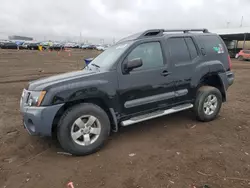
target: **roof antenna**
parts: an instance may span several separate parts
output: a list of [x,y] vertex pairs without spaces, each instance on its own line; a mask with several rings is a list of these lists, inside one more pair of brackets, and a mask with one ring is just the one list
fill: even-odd
[[243,25],[243,19],[244,17],[242,15],[240,27],[244,26]]

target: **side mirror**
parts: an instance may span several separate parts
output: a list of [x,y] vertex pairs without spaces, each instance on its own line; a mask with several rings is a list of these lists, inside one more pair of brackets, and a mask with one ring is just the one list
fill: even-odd
[[91,61],[93,61],[94,58],[86,58],[88,59],[84,59],[84,60],[87,66]]
[[127,62],[126,66],[125,67],[126,72],[129,72],[136,68],[140,67],[144,64],[143,63],[141,58],[137,58],[133,59]]

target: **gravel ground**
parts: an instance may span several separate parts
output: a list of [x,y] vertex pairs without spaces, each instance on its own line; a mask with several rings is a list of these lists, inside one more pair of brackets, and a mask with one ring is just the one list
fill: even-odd
[[250,62],[240,62],[233,60],[233,68],[236,78],[234,85],[228,90],[228,102],[223,105],[220,115],[215,121],[207,123],[196,122],[192,113],[188,111],[152,120],[121,129],[120,133],[112,134],[108,143],[100,152],[84,157],[74,157],[61,154],[62,150],[56,141],[46,138],[32,137],[23,129],[19,109],[19,100],[22,89],[26,85],[27,81],[59,73],[78,69],[83,66],[83,58],[96,56],[97,51],[77,51],[56,53],[51,52],[0,50],[0,102],[1,106],[0,115],[0,188],[64,188],[69,181],[73,182],[75,187],[83,188],[87,187],[96,188],[102,187],[119,188],[188,188],[192,185],[198,187],[208,184],[210,188],[223,187],[227,188],[250,187],[250,104],[250,81]]

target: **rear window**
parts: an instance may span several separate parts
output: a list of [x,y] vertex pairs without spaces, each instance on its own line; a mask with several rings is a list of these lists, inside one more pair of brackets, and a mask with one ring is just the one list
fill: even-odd
[[202,45],[205,50],[207,55],[218,54],[224,54],[225,52],[225,48],[222,40],[216,35],[211,35],[207,36],[200,36],[199,39]]

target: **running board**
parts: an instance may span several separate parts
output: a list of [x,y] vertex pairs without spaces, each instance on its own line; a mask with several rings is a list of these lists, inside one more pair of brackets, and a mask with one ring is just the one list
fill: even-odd
[[177,106],[170,109],[158,111],[143,115],[131,118],[132,119],[126,120],[121,122],[121,126],[126,126],[141,122],[151,119],[163,116],[174,113],[189,109],[193,107],[193,104],[186,104],[178,106]]

